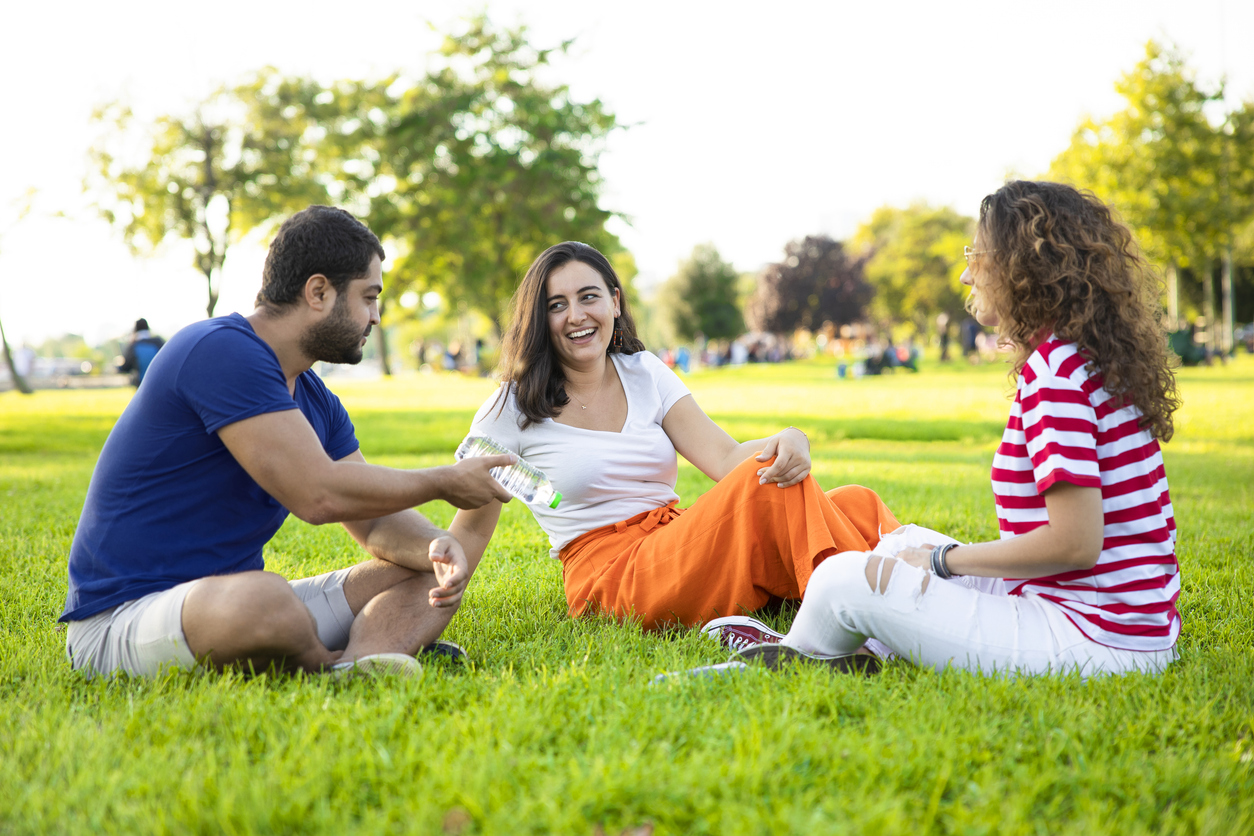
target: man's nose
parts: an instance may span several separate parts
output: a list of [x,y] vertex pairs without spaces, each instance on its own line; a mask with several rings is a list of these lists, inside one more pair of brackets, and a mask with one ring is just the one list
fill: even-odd
[[970,273],[970,269],[968,266],[961,275],[960,279],[960,283],[967,286],[973,286],[974,282],[973,278]]

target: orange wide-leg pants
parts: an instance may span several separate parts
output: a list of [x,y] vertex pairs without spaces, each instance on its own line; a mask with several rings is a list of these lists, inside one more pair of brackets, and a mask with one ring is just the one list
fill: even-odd
[[765,464],[750,457],[685,510],[668,505],[583,534],[560,551],[569,614],[575,617],[589,610],[640,619],[645,629],[657,629],[668,624],[699,625],[715,617],[753,612],[773,598],[801,599],[813,570],[828,556],[843,551],[870,549],[900,524],[874,491],[854,484],[824,493],[812,476],[789,488],[759,484],[757,473]]

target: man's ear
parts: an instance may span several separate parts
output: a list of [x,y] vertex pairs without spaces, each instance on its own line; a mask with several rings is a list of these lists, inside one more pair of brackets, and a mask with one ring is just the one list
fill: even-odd
[[320,273],[311,275],[307,280],[304,289],[304,299],[307,305],[315,312],[323,312],[330,309],[336,301],[336,292],[334,287],[326,276]]

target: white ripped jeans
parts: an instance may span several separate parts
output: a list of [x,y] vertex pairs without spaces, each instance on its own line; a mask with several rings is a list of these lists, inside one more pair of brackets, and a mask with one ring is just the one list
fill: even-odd
[[[869,640],[874,650],[877,642],[917,664],[940,670],[951,667],[987,674],[1078,671],[1082,676],[1133,671],[1159,672],[1177,657],[1174,648],[1161,651],[1132,651],[1106,647],[1087,638],[1058,607],[1036,595],[1009,596],[1002,579],[962,577],[947,581],[902,560],[880,560],[880,574],[886,572],[886,565],[895,564],[883,593],[871,587],[866,576],[867,563],[872,556],[890,557],[907,547],[954,542],[953,538],[909,524],[883,537],[873,552],[844,552],[828,558],[813,573],[794,623],[783,644],[810,654],[839,655],[852,653]],[[930,582],[923,592],[923,581],[930,576]]]

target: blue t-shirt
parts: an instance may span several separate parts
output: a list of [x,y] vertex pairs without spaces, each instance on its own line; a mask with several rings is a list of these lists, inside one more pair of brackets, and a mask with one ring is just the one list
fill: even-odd
[[299,408],[312,425],[329,457],[336,461],[359,449],[352,423],[337,397],[310,370],[297,377],[294,396],[290,394],[278,358],[243,316],[236,314],[192,324],[176,334],[154,358],[141,386],[108,437],[94,471],[69,557],[69,585],[63,621],[81,620],[116,605],[202,577],[263,569],[262,551],[289,513],[248,475],[217,436],[219,428],[256,415]]

